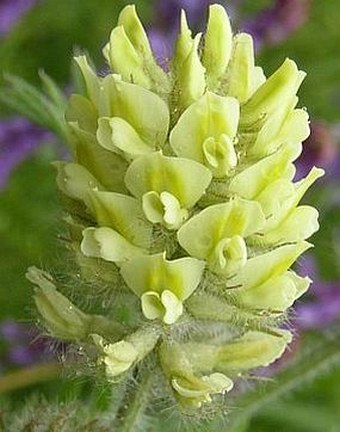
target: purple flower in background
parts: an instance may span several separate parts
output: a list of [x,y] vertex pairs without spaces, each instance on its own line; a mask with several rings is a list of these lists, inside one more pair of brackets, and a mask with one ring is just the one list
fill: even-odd
[[[38,146],[40,142],[48,139],[51,135],[34,125],[24,118],[17,117],[13,118],[0,120],[0,190],[5,186],[11,171],[31,153]],[[0,0],[0,37],[5,35],[17,21],[21,18],[23,14],[36,4],[38,0]]]
[[2,347],[0,358],[3,371],[14,366],[20,367],[27,366],[40,362],[51,361],[53,357],[51,350],[51,340],[40,338],[37,330],[31,326],[23,324],[21,324],[11,320],[0,322],[0,336]]
[[37,148],[41,142],[51,138],[51,134],[44,130],[34,125],[24,118],[16,117],[14,118],[4,119],[0,120],[0,189],[4,188],[12,170]]
[[303,144],[305,150],[297,161],[297,180],[307,175],[313,166],[320,166],[326,170],[326,176],[325,181],[329,180],[329,178],[335,176],[340,162],[340,156],[337,147],[337,141],[331,127],[319,121],[312,121],[310,125],[311,132],[309,137]]
[[38,0],[0,0],[0,37],[7,33],[14,24],[21,18],[23,14],[33,6]]
[[301,330],[326,327],[333,322],[340,319],[340,281],[323,281],[318,275],[313,257],[311,255],[304,258],[304,261],[301,266],[303,272],[313,277],[313,283],[311,289],[311,293],[312,297],[310,301],[305,301],[297,305],[296,310],[296,323]]
[[243,30],[251,34],[255,41],[256,48],[258,49],[265,45],[271,45],[276,44],[282,41],[301,26],[308,19],[311,1],[312,0],[277,0],[271,8],[264,10],[254,17],[252,17],[245,21],[242,26]]
[[224,3],[226,2],[215,0],[160,0],[154,3],[155,17],[151,27],[148,32],[152,47],[158,59],[163,60],[167,58],[172,54],[173,46],[178,29],[180,20],[180,15],[181,9],[185,9],[191,27],[195,30],[200,30],[202,22],[205,22],[206,15],[209,5],[213,3]]
[[[180,12],[181,8],[186,9],[191,28],[197,31],[202,30],[201,23],[205,21],[208,6],[213,3],[221,3],[227,7],[229,16],[233,18],[236,14],[243,0],[235,0],[227,2],[222,0],[160,0],[155,3],[155,18],[152,26],[149,31],[149,35],[153,49],[159,59],[165,59],[171,55],[173,48],[173,43],[178,29]],[[257,49],[265,45],[270,45],[278,43],[285,39],[308,19],[311,0],[276,0],[273,6],[267,9],[262,10],[260,13],[245,20],[241,26],[242,30],[248,32],[253,36]]]

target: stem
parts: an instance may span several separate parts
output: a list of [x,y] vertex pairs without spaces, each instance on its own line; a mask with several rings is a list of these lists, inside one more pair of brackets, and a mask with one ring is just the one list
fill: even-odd
[[20,388],[36,384],[40,382],[52,379],[58,377],[60,374],[61,368],[60,364],[56,363],[48,363],[50,364],[37,365],[17,371],[9,373],[3,377],[0,378],[0,393],[4,393],[10,391],[16,390]]
[[116,424],[116,430],[120,432],[133,432],[145,430],[143,423],[143,416],[149,399],[153,378],[150,371],[143,370],[141,373],[141,379],[136,383],[135,383],[133,388],[128,389],[125,397],[122,402],[120,409],[118,410]]

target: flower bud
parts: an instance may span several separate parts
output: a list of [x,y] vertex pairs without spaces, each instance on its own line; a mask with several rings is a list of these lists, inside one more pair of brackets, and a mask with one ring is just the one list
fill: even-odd
[[89,315],[84,313],[64,296],[56,290],[53,280],[49,274],[34,267],[29,267],[26,277],[36,286],[34,298],[37,307],[49,332],[55,337],[66,340],[86,340],[91,333],[95,332],[117,338],[122,334],[123,327],[118,323],[99,315]]
[[168,345],[162,344],[160,351],[160,356],[163,369],[170,382],[172,388],[176,397],[182,405],[190,407],[200,407],[202,403],[211,402],[211,395],[222,394],[231,390],[233,386],[233,381],[222,373],[215,373],[208,375],[196,376],[194,370],[193,365],[190,361],[183,348],[179,345]]
[[101,337],[95,334],[91,335],[96,345],[102,353],[100,359],[105,365],[106,373],[109,379],[112,379],[128,370],[136,363],[142,360],[154,347],[159,337],[159,333],[158,330],[151,327],[145,327],[145,328],[129,335],[123,340],[112,344],[107,342]]
[[232,32],[229,19],[225,9],[221,5],[215,4],[209,7],[209,18],[206,33],[204,39],[204,48],[202,58],[202,63],[206,70],[207,78],[209,87],[212,91],[226,70],[231,56],[232,46]]
[[182,9],[181,18],[181,31],[176,43],[175,52],[173,63],[176,83],[178,87],[179,99],[178,104],[181,111],[185,109],[191,104],[202,96],[205,90],[206,83],[205,80],[205,69],[202,64],[198,52],[198,48],[202,35],[198,33],[193,40],[188,26],[185,12]]

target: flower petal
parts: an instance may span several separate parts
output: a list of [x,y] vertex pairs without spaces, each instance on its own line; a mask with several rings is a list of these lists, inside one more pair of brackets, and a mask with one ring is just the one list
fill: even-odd
[[209,170],[200,164],[196,162],[182,158],[166,157],[159,152],[155,152],[147,155],[141,156],[133,161],[127,171],[125,178],[125,184],[132,194],[140,199],[147,192],[154,191],[158,193],[167,192],[177,198],[183,208],[190,208],[200,199],[211,180],[211,174]]

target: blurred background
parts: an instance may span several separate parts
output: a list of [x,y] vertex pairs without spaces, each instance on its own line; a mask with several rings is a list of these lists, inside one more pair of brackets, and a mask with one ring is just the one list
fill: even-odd
[[[284,431],[295,432],[340,432],[340,374],[339,353],[340,339],[335,336],[340,316],[340,0],[228,0],[219,2],[227,8],[235,31],[248,31],[255,39],[258,64],[264,68],[267,76],[281,64],[285,57],[290,57],[308,74],[300,92],[300,106],[307,106],[311,119],[311,135],[304,145],[304,154],[298,162],[298,177],[304,176],[314,164],[326,169],[326,175],[305,199],[319,209],[321,229],[314,237],[315,249],[299,261],[300,272],[310,275],[314,282],[308,295],[298,302],[290,319],[296,329],[296,340],[290,351],[271,374],[291,363],[311,340],[326,341],[328,352],[333,353],[333,360],[317,371],[318,378],[299,386],[295,391],[276,394],[257,409],[251,409],[234,430],[248,432]],[[63,347],[41,334],[37,327],[32,298],[33,290],[24,277],[27,266],[36,265],[49,270],[62,265],[64,257],[57,241],[63,230],[62,219],[51,161],[67,157],[67,151],[54,135],[5,108],[0,101],[0,428],[6,406],[18,413],[25,398],[41,392],[46,398],[55,397],[63,401],[74,395],[84,399],[90,387],[92,393],[98,392],[98,401],[102,396],[100,389],[95,388],[91,380],[79,379],[66,380],[61,377],[57,362],[63,355]],[[74,51],[81,49],[89,53],[99,70],[103,65],[101,50],[117,20],[118,13],[128,2],[121,0],[0,0],[0,98],[4,87],[4,73],[17,75],[38,86],[40,82],[38,72],[42,69],[70,94],[71,62]],[[190,25],[196,32],[203,31],[209,0],[135,0],[138,11],[146,26],[157,58],[160,62],[171,55],[173,41],[178,27],[179,12],[182,6],[187,9]],[[318,369],[318,352],[309,351],[310,368],[313,372],[313,355]]]

